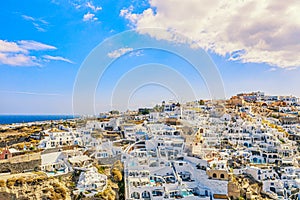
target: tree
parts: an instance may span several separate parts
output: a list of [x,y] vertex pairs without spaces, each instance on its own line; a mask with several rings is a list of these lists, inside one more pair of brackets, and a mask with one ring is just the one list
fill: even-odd
[[205,104],[204,100],[200,100],[199,103],[200,105],[204,105]]
[[116,182],[122,181],[122,177],[123,179],[122,174],[119,169],[115,168],[113,168],[112,171],[113,178],[115,182]]
[[146,108],[140,108],[139,110],[139,114],[146,115],[150,113],[150,110]]
[[154,111],[158,112],[162,112],[163,111],[163,107],[157,104],[157,106],[156,104],[153,108]]
[[117,110],[113,110],[109,112],[111,115],[118,115],[119,113],[119,111]]

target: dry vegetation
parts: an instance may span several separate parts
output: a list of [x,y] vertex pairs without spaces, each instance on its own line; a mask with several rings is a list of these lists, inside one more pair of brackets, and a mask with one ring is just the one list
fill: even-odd
[[70,195],[68,189],[64,184],[60,182],[55,178],[51,177],[47,177],[44,173],[31,173],[23,176],[19,175],[12,175],[5,178],[7,179],[0,179],[0,192],[7,192],[12,194],[16,194],[18,198],[23,199],[21,198],[45,199],[70,199]]
[[115,200],[116,198],[116,194],[115,190],[114,190],[109,182],[108,183],[108,184],[106,188],[103,192],[101,192],[94,196],[96,197],[100,197],[100,199],[111,200]]
[[113,181],[118,182],[122,181],[123,177],[122,176],[123,166],[121,162],[120,161],[116,161],[113,166],[111,171],[112,179]]
[[99,192],[95,197],[97,199],[113,200],[116,199],[123,199],[124,195],[123,186],[124,188],[123,173],[122,175],[123,169],[123,165],[120,161],[116,161],[111,167],[105,166],[96,165],[97,168],[99,173],[104,174],[108,176],[107,186],[105,190],[103,192]]

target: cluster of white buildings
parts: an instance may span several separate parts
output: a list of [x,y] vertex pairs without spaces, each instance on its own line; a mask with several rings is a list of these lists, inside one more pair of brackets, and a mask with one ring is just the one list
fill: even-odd
[[[126,149],[122,156],[125,168],[126,194],[127,199],[164,199],[181,198],[185,199],[194,198],[220,199],[230,197],[228,183],[233,176],[246,175],[251,177],[262,184],[261,191],[277,199],[288,199],[299,196],[300,178],[299,172],[300,160],[297,141],[300,137],[300,124],[283,124],[277,119],[268,116],[260,115],[252,111],[252,105],[241,106],[237,108],[223,108],[221,115],[215,115],[215,111],[221,108],[215,108],[213,104],[199,105],[191,103],[183,106],[179,109],[164,109],[164,113],[150,113],[148,123],[143,123],[143,125],[127,126],[124,134],[136,142]],[[286,111],[292,106],[297,106],[298,98],[278,96],[271,101],[284,101]],[[168,120],[162,120],[172,118],[179,120],[181,125],[166,125]],[[261,100],[266,101],[264,94],[258,94]],[[189,131],[185,130],[186,127],[192,127]],[[145,137],[137,137],[141,134]]]
[[[84,127],[76,128],[70,128],[58,127],[58,129],[50,129],[44,131],[44,137],[40,142],[38,148],[43,149],[41,156],[41,164],[40,169],[45,172],[49,176],[58,176],[70,173],[79,173],[79,179],[76,185],[76,189],[73,191],[76,195],[81,193],[88,197],[104,191],[107,186],[107,176],[99,173],[97,168],[93,164],[99,159],[105,158],[109,159],[117,155],[121,155],[122,148],[113,146],[111,141],[104,140],[93,136],[93,132],[97,131],[99,132],[108,130],[117,130],[118,124],[118,120],[112,119],[107,122],[99,122],[94,120],[88,121]],[[87,154],[84,152],[90,152]]]
[[96,167],[90,167],[80,174],[78,182],[76,188],[77,188],[76,193],[85,192],[85,191],[89,191],[91,192],[87,195],[85,196],[93,196],[96,194],[105,190],[107,186],[107,176],[103,174],[98,173],[98,171]]
[[[175,199],[179,198],[186,199],[212,199],[216,197],[227,197],[228,174],[226,181],[225,174],[223,180],[211,177],[206,171],[208,165],[207,161],[199,158],[192,157],[187,155],[186,139],[182,131],[179,126],[169,126],[163,123],[142,123],[144,125],[126,126],[125,131],[125,135],[136,141],[126,148],[122,155],[122,161],[124,164],[125,188],[126,199]],[[221,166],[222,161],[216,160],[214,162]],[[203,165],[205,170],[198,168],[199,164]],[[226,170],[228,166],[223,166],[222,170]],[[142,134],[145,137],[137,137]]]
[[250,101],[265,102],[268,104],[270,104],[274,102],[278,102],[279,101],[284,102],[289,106],[298,105],[299,103],[299,98],[291,95],[287,96],[269,95],[265,95],[265,93],[263,92],[257,91],[259,92],[246,93],[244,93],[236,95],[241,97],[246,101]]
[[[42,164],[41,169],[52,175],[78,170],[82,171],[77,186],[77,192],[88,191],[92,194],[104,190],[107,183],[107,176],[98,173],[96,168],[92,167],[92,161],[98,161],[120,159],[124,165],[125,197],[129,199],[228,199],[231,194],[227,184],[236,176],[248,176],[261,183],[262,192],[277,199],[289,199],[296,196],[300,186],[300,158],[299,153],[300,127],[298,123],[285,124],[270,115],[265,115],[254,112],[257,108],[250,103],[246,104],[240,103],[240,99],[250,102],[264,102],[268,105],[280,101],[286,103],[279,108],[278,112],[289,112],[298,107],[298,98],[291,96],[267,96],[260,92],[248,94],[241,94],[230,102],[238,106],[226,106],[225,102],[218,103],[207,101],[203,104],[195,101],[181,105],[175,102],[163,102],[162,110],[143,115],[124,113],[102,121],[90,120],[84,127],[73,129],[64,129],[57,131],[45,131],[45,138],[40,141],[39,147],[46,150],[42,155]],[[94,132],[106,132],[108,135],[118,133],[121,139],[115,140],[95,137]],[[78,150],[65,150],[69,146],[79,146]],[[59,151],[53,151],[50,149],[59,149]],[[89,152],[87,155],[82,152]]]

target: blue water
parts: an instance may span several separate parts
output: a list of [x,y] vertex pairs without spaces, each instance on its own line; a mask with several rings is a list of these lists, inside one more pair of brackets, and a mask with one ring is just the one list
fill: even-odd
[[62,120],[78,118],[78,116],[68,115],[0,115],[0,124],[6,124],[30,122],[40,121],[55,120],[59,120],[64,119]]

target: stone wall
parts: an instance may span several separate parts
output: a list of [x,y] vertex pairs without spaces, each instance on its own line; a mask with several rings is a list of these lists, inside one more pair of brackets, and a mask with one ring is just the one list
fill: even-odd
[[6,199],[9,200],[7,199],[12,200],[17,200],[17,198],[15,194],[10,193],[0,192],[0,198],[1,200],[4,199],[2,200]]
[[2,172],[6,172],[10,171],[12,173],[21,173],[27,171],[31,171],[35,169],[38,169],[41,164],[41,159],[37,160],[34,160],[26,162],[16,163],[9,163],[11,162],[1,163],[0,166],[0,173]]
[[6,160],[1,160],[0,163],[0,173],[3,172],[20,173],[25,171],[29,171],[33,170],[37,168],[41,165],[41,160],[40,153],[32,153],[34,154],[29,154],[18,156],[16,156]]
[[239,186],[234,182],[233,181],[229,181],[228,184],[228,197],[232,198],[233,199],[238,199],[241,195]]
[[210,169],[206,171],[208,176],[213,179],[224,180],[229,180],[231,178],[227,171],[225,170],[218,170]]
[[121,160],[121,154],[113,157],[107,158],[99,158],[98,161],[100,165],[111,165],[115,163],[116,161]]

